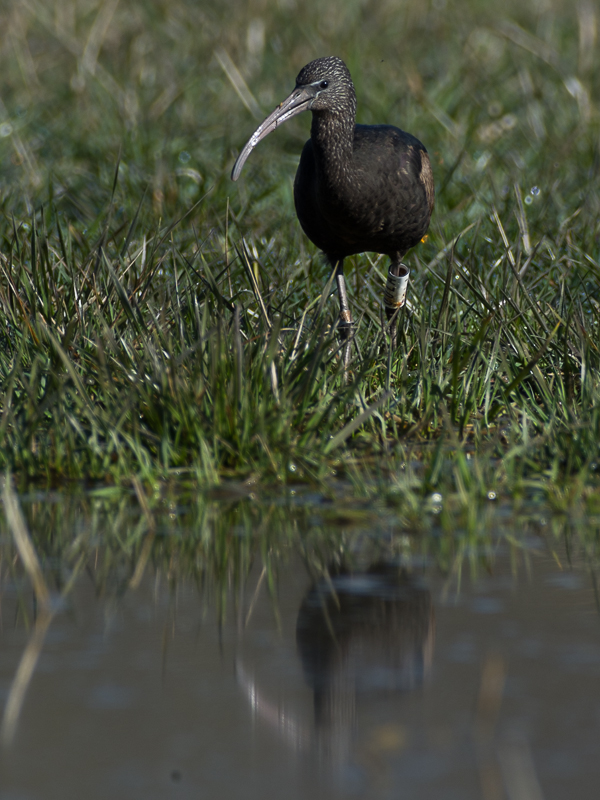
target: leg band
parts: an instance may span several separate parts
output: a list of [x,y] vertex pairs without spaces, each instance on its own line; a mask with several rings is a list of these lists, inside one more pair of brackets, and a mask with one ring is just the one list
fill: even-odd
[[[410,272],[408,268],[402,264],[390,266],[384,293],[384,303],[388,319],[400,308],[405,304],[406,295]],[[399,274],[395,274],[397,270]]]

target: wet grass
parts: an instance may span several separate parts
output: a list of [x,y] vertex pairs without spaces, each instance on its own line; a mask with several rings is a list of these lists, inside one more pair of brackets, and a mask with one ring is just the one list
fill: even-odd
[[[468,508],[498,496],[542,494],[557,509],[597,505],[600,428],[600,221],[597,15],[591,3],[504,4],[502,15],[475,1],[459,16],[445,3],[280,3],[267,10],[238,3],[58,3],[54,6],[33,1],[0,10],[4,44],[0,52],[0,342],[0,468],[13,472],[23,485],[105,484],[179,487],[183,492],[229,480],[252,486],[308,483],[344,487],[348,493],[414,515],[427,502]],[[360,122],[393,122],[419,136],[431,152],[438,198],[428,240],[407,257],[412,279],[397,352],[391,353],[380,306],[386,259],[358,256],[347,263],[351,304],[358,324],[349,381],[345,381],[335,331],[337,308],[324,259],[303,236],[293,213],[292,178],[309,125],[308,114],[291,121],[254,152],[238,185],[229,182],[229,169],[257,120],[287,94],[301,65],[328,52],[345,58],[356,82]]]

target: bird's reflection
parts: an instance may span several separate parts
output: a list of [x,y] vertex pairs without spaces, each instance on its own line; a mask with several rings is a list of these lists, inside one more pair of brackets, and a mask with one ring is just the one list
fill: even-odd
[[308,591],[300,607],[297,622],[297,642],[306,680],[314,693],[315,719],[319,744],[336,760],[343,758],[350,745],[356,722],[356,703],[361,694],[385,693],[407,691],[421,684],[431,663],[434,638],[434,615],[430,592],[416,580],[393,565],[375,564],[367,572],[357,573],[342,571],[319,580]]
[[431,664],[434,639],[434,613],[430,592],[418,580],[396,565],[378,563],[361,572],[338,569],[315,581],[305,594],[298,613],[296,634],[298,650],[306,680],[314,693],[315,729],[309,731],[290,709],[271,700],[263,693],[252,675],[245,670],[241,657],[237,661],[237,677],[256,715],[271,727],[276,727],[281,737],[296,751],[305,750],[316,744],[321,755],[340,765],[349,757],[357,719],[357,703],[362,696],[377,697],[408,691],[421,684]]

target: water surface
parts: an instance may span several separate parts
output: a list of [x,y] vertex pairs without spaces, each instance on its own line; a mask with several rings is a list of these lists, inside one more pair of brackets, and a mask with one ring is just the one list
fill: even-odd
[[[124,571],[123,562],[93,553],[49,622],[10,743],[5,740],[0,757],[0,800],[139,798],[363,798],[557,800],[597,798],[600,777],[600,625],[592,569],[582,556],[573,557],[541,536],[522,536],[517,546],[499,535],[490,553],[455,559],[443,568],[438,557],[422,555],[422,545],[397,530],[373,556],[361,543],[373,536],[368,526],[327,534],[338,546],[317,555],[308,522],[269,559],[257,533],[253,554],[237,572],[225,566],[219,580],[215,564],[193,576],[177,569],[173,558],[185,558],[181,549],[168,562],[149,559],[142,576],[131,582],[137,559]],[[25,651],[35,635],[32,593],[25,575],[18,576],[4,559],[1,572],[0,699],[5,706]],[[232,523],[229,534],[243,540],[239,527]],[[53,564],[48,560],[44,568],[50,584]]]

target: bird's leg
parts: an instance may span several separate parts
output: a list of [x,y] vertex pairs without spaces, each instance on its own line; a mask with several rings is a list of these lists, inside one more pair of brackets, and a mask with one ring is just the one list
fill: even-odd
[[410,272],[406,266],[398,258],[393,260],[389,268],[387,281],[384,293],[384,302],[386,314],[390,327],[391,348],[395,351],[397,344],[397,320],[399,309],[403,307],[405,303],[406,295]]
[[343,258],[336,262],[336,277],[340,306],[340,310],[338,326],[340,337],[343,343],[343,356],[344,370],[346,371],[348,367],[350,359],[351,337],[352,336],[353,322],[347,295],[345,278],[343,268]]

